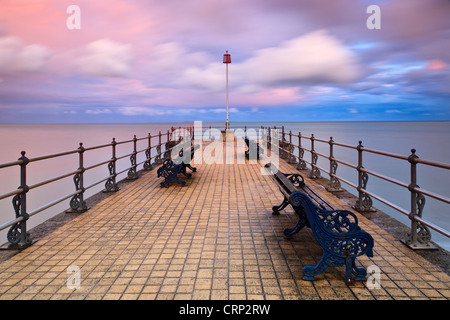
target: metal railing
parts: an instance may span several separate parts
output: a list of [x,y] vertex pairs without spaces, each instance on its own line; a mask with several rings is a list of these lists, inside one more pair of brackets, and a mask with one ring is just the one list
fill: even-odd
[[[119,190],[117,183],[117,177],[127,171],[127,179],[137,179],[137,166],[143,165],[144,170],[153,170],[153,164],[160,164],[171,149],[167,144],[171,139],[171,130],[166,133],[146,136],[118,142],[113,138],[112,143],[86,148],[81,143],[77,149],[64,152],[31,158],[26,157],[26,152],[22,150],[20,159],[11,162],[0,164],[0,169],[19,166],[20,170],[20,185],[16,190],[0,195],[0,200],[11,197],[15,216],[12,220],[0,225],[0,231],[10,227],[7,236],[8,241],[13,245],[20,248],[28,246],[31,242],[30,236],[27,230],[27,222],[29,218],[56,205],[68,199],[70,207],[69,212],[83,212],[87,210],[85,198],[85,191],[105,181],[105,192],[114,192]],[[301,135],[284,132],[284,127],[277,127],[271,128],[261,127],[262,131],[275,129],[281,132],[281,138],[278,144],[280,157],[287,159],[291,163],[297,163],[297,169],[304,170],[310,167],[309,177],[315,179],[320,177],[321,171],[329,176],[328,191],[341,191],[341,181],[357,190],[358,196],[354,209],[363,212],[372,210],[372,198],[376,199],[406,216],[411,220],[411,233],[405,242],[413,249],[428,248],[432,247],[430,228],[450,238],[450,232],[422,218],[422,214],[425,203],[425,196],[431,197],[443,203],[450,204],[450,199],[441,195],[420,188],[417,183],[417,164],[450,170],[450,165],[421,159],[415,153],[415,149],[411,150],[411,155],[405,156],[382,151],[365,148],[361,141],[356,146],[335,142],[332,138],[325,140]],[[27,185],[27,168],[29,163],[39,162],[74,154],[78,154],[78,169],[31,185]],[[408,184],[365,168],[363,164],[363,153],[375,154],[408,162],[410,167],[410,183]],[[27,207],[27,195],[30,191],[71,176],[75,185],[75,190],[68,194],[31,211]],[[366,189],[370,175],[409,190],[411,206],[409,211],[394,203]],[[86,154],[94,150],[111,148],[111,158],[86,167],[84,163]],[[334,156],[336,147],[352,150],[356,150],[358,160],[356,165],[347,162]],[[88,185],[85,185],[86,174],[91,170],[103,166],[107,166],[108,175]],[[356,171],[357,177],[357,185],[336,174],[339,163]],[[123,170],[117,171],[117,162],[128,157],[131,164]],[[116,151],[118,145],[132,146],[126,154],[118,156]],[[329,151],[328,155],[318,152],[316,148],[317,143],[328,145]],[[327,169],[317,166],[319,157],[330,161]],[[137,146],[138,141],[147,141],[146,147],[138,151]],[[182,128],[178,129],[186,129],[190,136],[194,136],[194,127]],[[273,143],[269,130],[266,135],[263,134],[269,144]],[[145,159],[137,163],[137,155],[145,152]],[[202,133],[204,137],[211,137],[211,125],[208,131]],[[310,148],[301,145],[305,140],[310,142]],[[305,151],[310,154],[310,161],[305,156]],[[293,144],[293,139],[297,139],[298,145]],[[245,127],[245,135],[249,128]],[[177,128],[172,127],[172,132]]]
[[[0,169],[20,166],[20,185],[16,190],[0,195],[0,200],[11,197],[15,216],[13,220],[0,225],[0,231],[10,227],[7,236],[11,248],[23,248],[28,246],[33,242],[27,230],[27,221],[33,216],[70,198],[70,209],[65,212],[83,213],[88,209],[84,197],[86,191],[105,181],[105,188],[102,192],[115,192],[119,190],[117,183],[117,177],[127,171],[127,179],[138,179],[137,167],[143,165],[143,170],[152,170],[154,164],[161,164],[164,158],[168,157],[171,149],[167,143],[171,140],[172,133],[177,129],[183,129],[186,134],[193,135],[193,127],[173,128],[162,135],[161,131],[154,136],[149,133],[147,137],[137,138],[135,134],[133,139],[122,141],[116,141],[114,137],[111,143],[85,148],[81,142],[78,148],[74,150],[31,158],[27,158],[25,150],[21,152],[21,157],[15,161],[0,164]],[[50,159],[57,158],[78,153],[78,168],[68,173],[30,185],[27,184],[27,168],[29,163],[44,161]],[[30,211],[27,205],[27,194],[31,191],[38,188],[71,176],[75,185],[75,191]],[[111,158],[86,167],[84,165],[86,154],[91,150],[110,148],[111,152]],[[86,174],[91,170],[105,165],[109,171],[108,175],[88,185],[84,183]],[[126,154],[117,156],[117,145],[131,145],[131,150]],[[129,158],[130,166],[117,172],[117,161]],[[147,141],[147,146],[140,150],[136,149],[138,141]],[[141,153],[145,153],[145,160],[137,162],[137,156]],[[152,139],[157,141],[152,146]],[[156,150],[153,156],[152,149]]]
[[[315,179],[320,177],[321,171],[329,176],[329,184],[327,190],[333,192],[342,190],[340,181],[357,190],[358,198],[353,208],[359,212],[372,211],[372,197],[401,213],[409,218],[411,222],[411,232],[405,242],[411,249],[427,249],[435,247],[430,243],[431,235],[430,228],[449,238],[450,232],[435,224],[423,219],[422,215],[425,203],[425,196],[431,197],[443,203],[450,204],[450,199],[442,195],[420,188],[417,183],[417,164],[450,170],[450,164],[447,164],[421,159],[416,155],[416,150],[412,148],[410,156],[405,156],[363,147],[361,140],[356,146],[335,142],[331,136],[329,140],[315,138],[313,134],[309,137],[289,132],[285,132],[283,127],[275,127],[271,128],[260,127],[264,130],[280,130],[279,153],[281,158],[285,158],[291,163],[297,163],[297,170],[304,170],[310,165],[309,178]],[[363,164],[363,153],[369,153],[402,160],[408,162],[410,167],[410,183],[408,184],[365,168]],[[410,210],[405,209],[394,203],[366,189],[370,175],[407,189],[410,194]],[[357,151],[357,165],[338,159],[334,155],[335,146]],[[336,174],[339,163],[355,170],[357,174],[357,185]],[[316,143],[328,144],[329,148],[328,156],[316,150]],[[329,160],[329,169],[318,167],[317,162],[319,157]],[[304,140],[310,141],[310,149],[302,145]],[[311,160],[305,159],[305,151],[310,154]],[[293,138],[298,140],[298,145],[293,144]],[[294,152],[298,149],[298,155]]]

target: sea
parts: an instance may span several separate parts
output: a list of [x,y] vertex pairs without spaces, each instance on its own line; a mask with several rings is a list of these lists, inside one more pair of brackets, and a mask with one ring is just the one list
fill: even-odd
[[[450,160],[450,121],[436,121],[396,122],[231,122],[231,129],[245,129],[258,133],[261,127],[284,127],[284,133],[293,133],[292,142],[298,146],[298,135],[309,137],[351,145],[356,147],[359,142],[366,148],[407,156],[411,155],[411,149],[415,149],[418,158],[448,164]],[[75,150],[83,143],[83,147],[87,148],[111,143],[114,137],[117,142],[132,140],[134,136],[141,138],[162,133],[162,142],[166,141],[167,131],[174,127],[193,126],[189,123],[110,123],[76,124],[0,124],[0,163],[12,162],[21,157],[21,151],[25,151],[28,158],[32,158]],[[27,185],[31,186],[42,181],[70,173],[78,169],[79,165],[78,153],[46,160],[30,162],[27,166]],[[363,152],[363,168],[406,183],[411,184],[409,161]],[[30,190],[27,195],[27,211],[31,212],[76,190],[72,174],[64,179]],[[450,170],[418,164],[417,184],[423,189],[450,198]],[[407,189],[370,175],[367,184],[367,190],[408,211],[411,205],[410,194]],[[421,218],[450,231],[450,205],[427,196]],[[18,188],[20,184],[19,166],[0,169],[0,196]],[[29,229],[62,212],[69,208],[69,199],[32,216],[26,224]],[[111,146],[84,152],[84,168],[111,159]],[[334,145],[334,158],[356,165],[358,164],[358,155],[356,150]],[[108,168],[104,165],[86,171],[84,177],[84,185],[89,186],[109,175]],[[14,219],[15,215],[11,197],[0,200],[0,226]],[[411,226],[408,217],[373,198],[373,206],[385,212],[405,225]],[[357,170],[338,163],[337,175],[356,185],[358,181]],[[450,239],[431,229],[433,242],[450,252]],[[117,157],[129,154],[133,151],[133,142],[117,145]],[[329,144],[315,141],[315,150],[325,155],[329,155]],[[85,199],[104,189],[104,181],[87,190],[85,194]],[[123,170],[131,165],[129,157],[117,161],[117,171]],[[223,128],[225,123],[204,122],[200,124],[204,130],[210,127]],[[318,166],[329,171],[329,160],[319,156]],[[148,138],[137,142],[137,150],[144,150],[148,145]],[[0,244],[7,242],[7,229],[0,231]],[[301,138],[301,146],[311,149],[311,139]],[[357,191],[346,183],[341,183],[343,188],[356,195]],[[137,163],[145,160],[144,151],[138,154]],[[311,156],[309,152],[304,153],[305,160],[311,161]],[[117,178],[118,181],[126,177],[126,171]],[[159,138],[152,138],[152,146],[157,142]],[[322,171],[321,176],[328,178],[327,174]],[[153,149],[152,157],[157,150]]]

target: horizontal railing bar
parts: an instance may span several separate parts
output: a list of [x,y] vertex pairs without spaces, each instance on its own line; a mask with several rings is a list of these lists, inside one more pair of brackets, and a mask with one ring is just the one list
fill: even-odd
[[3,168],[9,167],[22,164],[23,162],[23,160],[18,160],[14,161],[1,164],[0,165],[0,169]]
[[343,143],[333,142],[333,145],[335,145],[347,148],[356,149],[357,149],[357,147],[352,145],[345,144]]
[[314,166],[319,169],[321,171],[325,173],[330,175],[330,172],[316,165]]
[[339,163],[352,168],[355,169],[357,169],[357,166],[346,162],[335,158],[333,158],[331,159]]
[[116,173],[116,175],[118,175],[124,173],[124,172],[129,170],[133,167],[129,167],[125,169],[124,169],[121,171]]
[[366,169],[365,168],[361,168],[361,171],[372,175],[387,181],[398,185],[403,187],[408,188],[408,184],[405,183],[389,177],[383,175]]
[[356,189],[359,188],[356,185],[345,179],[334,174],[331,174],[331,176],[347,184]]
[[0,231],[5,229],[23,220],[24,219],[23,216],[20,216],[15,219],[8,222],[2,225],[0,225]]
[[[309,161],[305,159],[302,159],[304,162],[310,165],[311,165],[313,164]],[[300,158],[299,157],[299,159],[300,159]]]
[[[399,207],[384,199],[364,189],[360,190],[373,197],[383,203],[400,212],[409,217],[410,213],[404,209]],[[422,223],[427,226],[444,235],[448,237],[450,237],[450,233],[448,231],[437,226],[432,223],[425,220],[416,215],[413,215],[413,219]]]
[[144,152],[150,149],[151,148],[144,148],[146,149],[142,149],[135,152],[138,154],[142,152]]
[[314,141],[316,141],[324,143],[329,144],[329,141],[324,140],[316,138],[314,138]]
[[138,166],[150,160],[146,159],[136,164],[136,166]]
[[41,207],[30,212],[29,215],[30,217],[36,214],[53,206],[73,196],[82,192],[82,190],[81,189],[74,192],[56,200],[45,205]]
[[85,168],[86,171],[102,165],[109,163],[112,161],[114,161],[110,159],[105,161],[104,161],[97,164],[95,164]]
[[361,150],[364,151],[371,153],[387,156],[404,160],[408,160],[408,157],[383,151],[382,151],[371,149],[366,148],[362,147]]
[[102,148],[107,147],[109,147],[113,145],[114,144],[110,143],[108,144],[107,144],[96,146],[85,148],[85,151],[88,151]]
[[316,151],[314,151],[314,153],[326,159],[329,159],[329,156],[322,154]]
[[415,157],[414,162],[428,165],[442,168],[450,170],[450,164],[439,163],[437,162],[426,160],[418,158],[416,158]]
[[109,175],[111,176],[107,176],[106,178],[103,178],[95,182],[90,185],[85,187],[86,190],[89,189],[102,182],[108,180],[108,179],[113,177],[113,175]]
[[313,150],[303,147],[302,148],[303,150],[311,153],[312,151]]
[[398,211],[407,216],[409,216],[409,212],[402,208],[392,203],[387,200],[368,191],[362,188],[360,190],[365,193],[369,195],[383,203]]
[[58,177],[43,181],[36,184],[30,186],[29,188],[30,190],[47,184],[53,182],[67,177],[81,172],[83,171],[80,169],[77,170],[63,175],[62,175]]
[[18,194],[22,193],[24,189],[23,188],[19,188],[15,190],[5,194],[1,195],[0,196],[0,200],[1,200],[8,197]]
[[33,158],[29,158],[29,162],[33,162],[47,159],[59,157],[71,154],[79,153],[79,150],[77,149],[69,151],[66,152],[63,152],[55,154],[47,155]]
[[445,202],[449,204],[450,204],[450,199],[444,196],[436,194],[432,192],[422,189],[418,187],[414,187],[413,190],[429,196],[437,200]]
[[132,140],[128,140],[117,142],[116,141],[116,145],[122,144],[129,143],[134,141],[134,139],[130,139]]
[[425,220],[416,215],[414,215],[413,218],[415,220],[422,223],[423,224],[438,232],[447,237],[450,238],[450,232],[432,223],[428,222]]
[[132,155],[133,153],[125,155],[118,157],[116,157],[116,161],[119,160],[126,158]]

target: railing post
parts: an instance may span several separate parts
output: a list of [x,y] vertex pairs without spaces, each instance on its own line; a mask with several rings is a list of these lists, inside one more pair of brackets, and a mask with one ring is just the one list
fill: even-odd
[[367,173],[362,171],[363,167],[363,163],[362,158],[363,148],[362,141],[358,141],[360,142],[356,148],[358,152],[358,163],[357,167],[358,175],[358,188],[357,186],[358,194],[358,199],[355,204],[354,209],[360,212],[375,211],[371,208],[373,203],[369,195],[362,191],[362,189],[366,190],[367,183],[369,177]]
[[83,157],[85,150],[81,142],[78,149],[79,157],[79,167],[78,170],[81,171],[75,174],[73,180],[77,191],[81,191],[74,195],[70,201],[70,209],[65,212],[69,213],[74,213],[72,212],[81,213],[87,211],[88,209],[84,200],[84,194],[85,190],[84,185],[84,174],[85,170],[83,162]]
[[22,151],[21,154],[22,155],[18,160],[23,161],[20,165],[20,184],[19,189],[22,189],[21,193],[15,195],[12,200],[14,211],[15,211],[16,219],[21,217],[22,220],[14,224],[9,230],[7,234],[7,239],[12,245],[12,247],[24,248],[31,245],[32,241],[26,227],[26,221],[30,218],[27,212],[26,199],[26,195],[29,190],[29,188],[26,182],[26,167],[30,160],[25,156],[26,151]]
[[288,156],[289,158],[288,163],[292,164],[296,164],[297,163],[296,158],[294,155],[294,148],[292,144],[292,131],[289,131],[289,152]]
[[151,133],[148,133],[148,146],[145,152],[146,160],[144,163],[143,168],[144,166],[144,170],[153,170],[153,167],[151,163]]
[[301,145],[301,132],[299,132],[298,135],[298,143],[299,161],[297,167],[298,170],[306,170],[307,168],[306,163],[303,159],[304,154],[304,150]]
[[156,145],[156,149],[157,155],[156,155],[154,163],[156,164],[160,164],[162,163],[161,156],[161,143],[162,145],[161,138],[161,131],[159,131],[159,136],[158,134],[159,140],[159,142],[157,146]]
[[320,170],[317,168],[316,163],[317,165],[318,156],[315,151],[314,146],[314,142],[315,138],[313,133],[311,136],[311,171],[308,177],[312,179],[315,179],[320,178]]
[[268,149],[268,145],[267,136],[266,132],[263,126],[261,126],[261,128],[259,130],[259,134],[262,139],[262,143],[265,148]]
[[[167,131],[166,136],[165,150],[162,158],[164,159],[162,160],[171,159],[171,151],[170,149],[175,145],[179,143],[179,139],[178,141],[173,140],[175,139],[175,135],[173,133],[175,130],[179,132],[179,134],[181,133],[179,129],[172,127],[172,139],[173,141],[170,140],[170,134],[169,130]],[[178,138],[181,139],[181,135],[180,134]]]
[[116,160],[117,162],[116,153],[116,147],[117,141],[116,143],[115,138],[114,137],[111,144],[112,148],[112,156],[111,160],[108,164],[108,168],[110,176],[106,182],[105,185],[105,190],[102,191],[105,192],[115,192],[119,190],[119,189],[116,183],[116,175],[117,177],[116,170]]
[[286,149],[288,145],[288,143],[285,138],[284,126],[280,127],[282,128],[281,138],[279,141],[279,154],[280,158],[285,159],[288,157],[288,154]]
[[138,178],[136,169],[137,165],[136,166],[137,148],[137,140],[136,135],[134,135],[133,142],[133,152],[130,157],[131,166],[127,174],[127,178],[131,180],[133,180]]
[[410,191],[411,197],[411,211],[409,215],[409,219],[411,220],[411,233],[407,235],[410,237],[403,242],[412,249],[437,249],[434,245],[430,243],[431,239],[431,233],[427,226],[416,220],[416,217],[422,218],[422,214],[425,203],[425,196],[421,193],[413,189],[420,187],[417,184],[417,168],[416,168],[418,156],[415,154],[416,150],[411,148],[411,154],[408,158],[408,162],[410,162],[410,168],[411,182],[407,189]]
[[330,175],[330,182],[327,188],[327,190],[333,192],[342,191],[341,185],[339,180],[333,175],[335,175],[337,170],[338,164],[334,157],[333,150],[333,146],[334,142],[332,137],[331,136],[329,142],[330,148],[329,155],[330,167],[330,171],[329,169]]

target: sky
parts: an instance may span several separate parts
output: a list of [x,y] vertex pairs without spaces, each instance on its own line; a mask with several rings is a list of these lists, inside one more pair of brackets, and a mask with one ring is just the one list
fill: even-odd
[[[226,66],[221,59],[228,49],[232,62],[228,65],[229,85],[229,121],[397,121],[450,120],[450,0],[152,0],[0,0],[0,123],[56,123],[226,121]],[[379,8],[378,13],[370,9],[374,4]],[[74,12],[72,5],[80,10]]]

